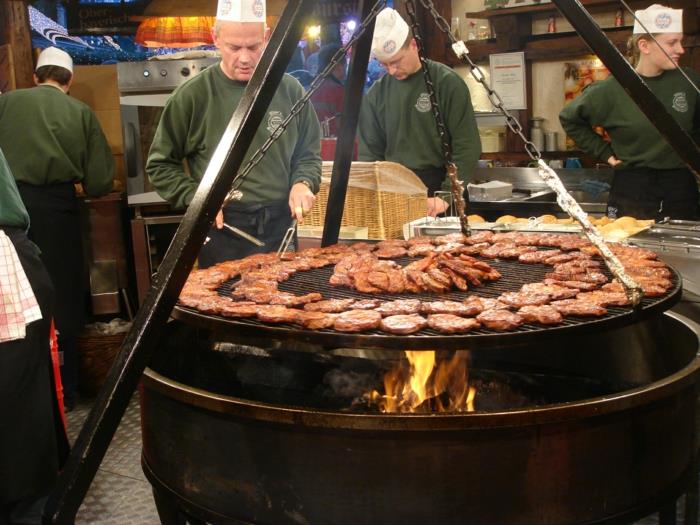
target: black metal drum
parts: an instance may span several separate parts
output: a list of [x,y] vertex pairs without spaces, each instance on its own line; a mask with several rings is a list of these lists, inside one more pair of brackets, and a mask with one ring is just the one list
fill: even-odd
[[[286,343],[267,349],[245,347],[236,352],[213,331],[169,323],[170,336],[143,378],[141,389],[144,469],[153,486],[165,521],[182,513],[214,523],[297,524],[532,524],[557,525],[630,521],[670,504],[693,485],[698,450],[696,420],[699,369],[697,325],[674,314],[662,314],[628,326],[569,337],[524,341],[516,353],[512,348],[487,348],[472,350],[473,371],[514,379],[511,386],[531,400],[514,408],[499,408],[459,414],[395,415],[351,411],[345,400],[327,396],[322,387],[331,370],[366,372],[382,362],[383,353],[325,350],[311,352]],[[400,354],[388,350],[386,359]]]

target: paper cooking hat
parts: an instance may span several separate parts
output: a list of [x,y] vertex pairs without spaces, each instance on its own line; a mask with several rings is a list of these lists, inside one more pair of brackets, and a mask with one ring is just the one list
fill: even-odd
[[260,22],[264,23],[266,20],[266,4],[265,0],[218,0],[216,20],[235,22]]
[[643,10],[634,11],[636,19],[634,25],[633,34],[646,33],[642,25],[652,34],[659,33],[683,33],[682,19],[683,9],[675,9],[657,4],[654,4]]
[[55,47],[46,47],[40,54],[37,60],[36,70],[43,66],[59,66],[66,69],[72,73],[73,71],[73,63],[72,59],[68,53]]
[[377,15],[375,25],[372,44],[372,51],[376,57],[381,63],[390,60],[402,47],[409,33],[409,26],[403,19],[398,12],[391,8],[387,7]]

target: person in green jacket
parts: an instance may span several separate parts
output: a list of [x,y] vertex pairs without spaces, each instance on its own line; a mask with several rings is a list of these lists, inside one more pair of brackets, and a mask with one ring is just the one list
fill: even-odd
[[[217,65],[210,67],[179,87],[166,102],[149,154],[146,171],[155,190],[174,207],[182,208],[190,203],[219,142],[264,50],[269,34],[264,23],[264,3],[259,0],[227,1],[221,0],[214,29],[214,41],[221,54],[221,60]],[[262,159],[245,178],[239,189],[243,195],[241,201],[232,201],[218,214],[199,255],[199,267],[205,268],[221,261],[241,258],[252,253],[273,251],[278,248],[294,217],[299,220],[311,209],[320,186],[321,170],[320,147],[320,125],[312,106],[308,103],[273,144]],[[284,75],[247,153],[243,165],[277,129],[280,123],[289,115],[291,107],[303,96],[303,88],[292,76]],[[266,244],[261,248],[223,227],[224,222],[262,240]],[[227,10],[233,5],[236,12]],[[185,160],[189,174],[184,168]]]
[[0,96],[0,147],[4,151],[31,221],[28,237],[41,249],[41,257],[52,279],[56,293],[55,321],[59,336],[59,348],[63,355],[62,375],[66,407],[70,409],[76,400],[78,384],[78,365],[77,338],[85,323],[85,281],[81,230],[79,215],[79,202],[73,185],[80,181],[87,196],[98,197],[109,192],[113,186],[114,164],[111,150],[95,115],[86,104],[68,95],[73,79],[73,65],[71,57],[65,52],[52,46],[43,50],[38,58],[34,78],[36,87],[8,92]]
[[[698,217],[698,189],[696,179],[675,151],[631,99],[613,76],[590,85],[560,112],[560,122],[567,133],[584,152],[606,162],[615,169],[607,207],[607,216],[616,218],[627,215],[642,219],[661,219],[666,218],[694,220]],[[631,63],[650,89],[658,98],[681,127],[691,135],[696,142],[700,141],[700,98],[696,87],[700,82],[700,75],[692,69],[684,68],[684,72],[693,80],[694,86],[678,71],[678,60],[683,54],[682,11],[658,5],[653,5],[646,9],[634,12],[637,19],[628,46]],[[605,140],[592,129],[600,125],[610,137],[610,141]],[[657,45],[644,28],[654,34]]]
[[[53,307],[53,286],[39,255],[39,249],[28,239],[29,218],[4,155],[0,151],[0,236],[9,238],[9,243],[0,242],[0,289],[5,290],[10,287],[15,267],[4,267],[14,251],[28,280],[41,312],[41,318],[25,324],[25,337],[5,337],[0,344],[0,398],[5,402],[4,415],[0,422],[0,523],[41,523],[41,514],[48,492],[57,478],[59,470],[68,453],[68,444],[56,400],[49,343],[49,333]],[[9,316],[1,316],[0,323],[7,321]]]
[[[377,17],[373,39],[372,52],[389,73],[372,85],[362,103],[359,124],[359,161],[390,161],[399,163],[414,171],[428,188],[427,213],[433,217],[447,210],[446,202],[434,196],[435,191],[450,191],[450,184],[447,179],[445,161],[418,52],[416,41],[410,33],[410,28],[397,11],[385,7]],[[435,89],[440,111],[448,132],[454,162],[458,169],[458,178],[466,184],[472,177],[481,153],[481,144],[468,87],[459,75],[443,64],[428,59],[428,67]]]

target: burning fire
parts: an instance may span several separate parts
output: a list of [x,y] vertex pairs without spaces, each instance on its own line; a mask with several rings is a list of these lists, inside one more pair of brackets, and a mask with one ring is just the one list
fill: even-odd
[[386,373],[384,379],[384,395],[374,390],[366,395],[370,403],[377,405],[382,412],[391,413],[463,412],[474,411],[474,399],[477,389],[468,385],[468,361],[469,353],[465,351],[456,351],[453,358],[436,363],[436,351],[405,351],[406,360],[402,360],[398,365]]

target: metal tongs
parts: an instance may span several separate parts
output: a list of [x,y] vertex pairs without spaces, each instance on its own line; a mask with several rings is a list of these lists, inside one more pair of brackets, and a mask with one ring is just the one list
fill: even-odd
[[298,225],[298,220],[295,218],[292,222],[290,227],[287,230],[284,236],[277,253],[278,258],[282,258],[287,251],[291,242],[294,238],[295,233]]
[[238,228],[230,225],[224,222],[223,226],[232,232],[238,235],[259,247],[265,246],[265,243],[257,238]]

